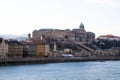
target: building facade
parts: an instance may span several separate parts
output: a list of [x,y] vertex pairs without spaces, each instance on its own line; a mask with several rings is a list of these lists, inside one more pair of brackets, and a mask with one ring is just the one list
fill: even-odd
[[8,44],[8,53],[7,54],[8,58],[22,58],[23,56],[23,46],[17,41],[9,41]]
[[32,34],[33,41],[34,40],[40,40],[42,35],[42,39],[44,39],[44,41],[49,42],[50,41],[54,42],[55,41],[66,41],[70,40],[71,41],[86,42],[92,42],[95,38],[95,34],[92,32],[86,32],[83,24],[81,23],[78,29],[68,30],[69,29],[65,30],[51,29],[46,29],[34,30]]
[[36,51],[37,57],[48,57],[50,53],[50,49],[48,44],[37,44]]
[[29,57],[36,57],[36,44],[32,43],[26,43],[22,44],[23,46],[23,56],[24,58]]
[[0,58],[2,59],[7,58],[8,49],[8,45],[2,38],[0,41]]

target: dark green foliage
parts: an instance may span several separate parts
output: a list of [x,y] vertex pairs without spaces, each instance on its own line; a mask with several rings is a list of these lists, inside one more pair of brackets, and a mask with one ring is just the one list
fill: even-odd
[[120,47],[120,41],[114,40],[101,39],[97,39],[98,41],[92,43],[94,44],[98,47],[102,49],[107,49],[111,48]]

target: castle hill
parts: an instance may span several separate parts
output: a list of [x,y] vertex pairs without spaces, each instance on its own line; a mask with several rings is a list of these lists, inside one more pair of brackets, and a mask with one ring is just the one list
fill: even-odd
[[120,37],[116,36],[114,36],[111,34],[106,35],[102,35],[96,38],[95,37],[95,33],[93,32],[87,32],[83,23],[82,22],[78,28],[76,29],[71,30],[69,29],[64,30],[54,29],[45,29],[33,30],[32,34],[29,33],[25,40],[20,41],[13,39],[9,39],[7,40],[1,37],[0,40],[0,65],[19,64],[23,64],[40,63],[61,62],[82,61],[92,61],[111,60],[119,60],[120,58]]

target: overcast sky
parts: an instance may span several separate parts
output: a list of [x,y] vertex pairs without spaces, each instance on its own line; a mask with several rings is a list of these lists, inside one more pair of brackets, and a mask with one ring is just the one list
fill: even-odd
[[96,36],[107,34],[111,34],[115,35],[120,36],[120,0],[0,0],[0,34],[13,34],[17,35],[24,34],[32,33],[33,30],[38,30],[42,28],[64,29],[71,29],[78,28],[81,22],[84,24],[86,31],[90,31],[96,33]]

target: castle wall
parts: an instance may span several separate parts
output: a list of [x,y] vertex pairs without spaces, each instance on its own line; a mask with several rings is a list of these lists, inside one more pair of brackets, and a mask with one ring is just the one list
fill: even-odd
[[50,38],[54,39],[58,41],[63,40],[67,40],[81,42],[92,42],[95,38],[95,34],[91,32],[86,32],[85,30],[79,29],[73,29],[72,31],[62,30],[53,30],[46,29],[42,30],[37,30],[33,31],[33,39],[35,40],[40,39],[41,36],[44,36],[42,37],[47,39]]

